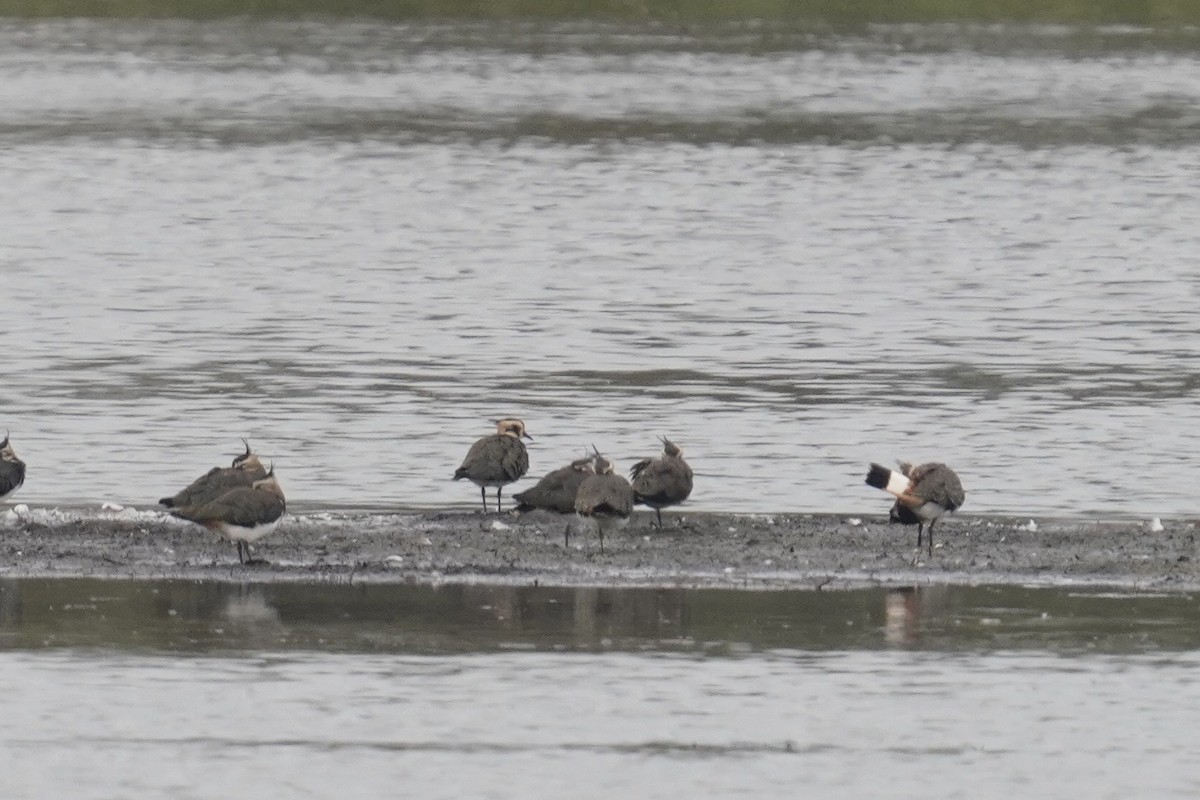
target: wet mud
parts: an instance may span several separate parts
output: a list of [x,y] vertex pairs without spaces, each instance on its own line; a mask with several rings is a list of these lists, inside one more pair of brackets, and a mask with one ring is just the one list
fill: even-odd
[[735,515],[715,513],[666,513],[663,531],[653,526],[653,512],[639,512],[624,530],[607,538],[602,553],[593,530],[572,517],[570,546],[563,546],[567,518],[539,511],[521,517],[462,511],[390,514],[318,513],[288,517],[274,535],[254,546],[261,564],[239,565],[234,545],[202,529],[155,512],[126,511],[118,514],[62,514],[39,520],[36,515],[0,523],[0,576],[17,577],[187,578],[212,580],[378,582],[407,583],[481,582],[556,585],[729,587],[734,588],[829,588],[930,583],[1055,585],[1077,583],[1179,591],[1200,589],[1195,522],[1166,520],[1161,529],[1147,521],[1039,520],[958,516],[939,522],[933,556],[916,547],[916,528],[889,524],[885,516],[857,518],[837,515]]

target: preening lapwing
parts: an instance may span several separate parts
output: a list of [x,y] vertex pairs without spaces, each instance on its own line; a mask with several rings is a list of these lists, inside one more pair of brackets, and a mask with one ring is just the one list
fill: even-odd
[[899,470],[892,470],[872,462],[865,482],[870,486],[884,490],[898,497],[889,514],[891,521],[909,525],[918,524],[918,548],[922,543],[922,538],[925,525],[929,526],[927,549],[932,556],[934,524],[943,513],[957,510],[965,500],[965,494],[958,476],[952,469],[941,463],[930,463],[914,466],[906,462],[899,462]]
[[233,458],[231,467],[214,467],[173,496],[160,499],[158,503],[168,508],[200,505],[216,499],[226,492],[236,488],[247,488],[266,476],[267,470],[262,464],[257,455],[253,453],[247,441],[243,438],[245,452]]
[[275,529],[286,509],[284,494],[275,476],[273,464],[264,477],[250,485],[228,490],[215,499],[202,503],[173,508],[170,513],[174,516],[194,522],[218,533],[237,544],[239,560],[242,564],[250,562],[249,544],[262,538]]
[[454,480],[466,478],[480,487],[484,513],[487,513],[486,487],[497,487],[497,511],[500,511],[502,487],[519,479],[528,471],[529,463],[528,454],[522,438],[533,440],[526,432],[524,423],[520,419],[507,418],[496,421],[497,432],[476,441],[471,447],[461,466],[454,472]]
[[664,451],[661,457],[644,459],[634,464],[630,471],[631,481],[636,503],[649,506],[656,511],[658,527],[662,528],[661,509],[681,503],[689,497],[693,487],[693,471],[683,458],[682,449],[663,436]]
[[594,521],[599,533],[600,549],[602,553],[605,530],[619,529],[626,524],[632,512],[634,493],[630,483],[622,476],[615,473],[613,464],[597,451],[593,459],[595,474],[587,476],[579,488],[575,503],[575,511],[580,517]]
[[4,499],[21,487],[24,481],[26,472],[26,465],[15,453],[10,443],[8,431],[0,444],[0,500]]

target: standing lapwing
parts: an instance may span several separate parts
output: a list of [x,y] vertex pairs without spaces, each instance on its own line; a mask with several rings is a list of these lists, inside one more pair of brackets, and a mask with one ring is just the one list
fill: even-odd
[[890,521],[907,525],[918,524],[918,547],[921,547],[924,525],[929,524],[927,548],[930,556],[933,548],[933,527],[938,518],[947,511],[955,511],[965,502],[965,493],[957,474],[943,463],[926,463],[915,467],[907,462],[899,462],[899,471],[892,470],[872,462],[865,483],[895,495],[897,499],[890,512]]
[[662,529],[661,509],[681,503],[689,497],[693,487],[693,472],[683,457],[681,449],[667,438],[661,437],[665,449],[661,457],[644,459],[634,464],[630,471],[631,481],[636,503],[649,506],[656,511],[658,527]]
[[476,441],[471,447],[461,466],[454,472],[454,480],[466,478],[480,487],[485,515],[487,511],[486,487],[497,487],[497,511],[500,511],[502,487],[519,479],[528,471],[529,463],[528,454],[522,438],[533,439],[526,431],[524,423],[520,419],[507,418],[496,421],[497,432]]
[[214,499],[197,504],[178,507],[171,510],[171,515],[194,522],[235,542],[237,546],[240,564],[251,563],[249,545],[267,535],[275,529],[286,509],[285,496],[275,476],[273,463],[266,475],[251,485],[230,489]]
[[[599,533],[600,549],[602,553],[605,529],[619,529],[627,523],[633,508],[634,492],[629,482],[622,476],[615,473],[613,464],[596,451],[593,461],[595,474],[585,478],[578,491],[575,502],[575,511],[580,516],[594,521]],[[565,542],[569,547],[569,537]],[[569,536],[569,527],[565,538]]]
[[160,499],[159,504],[169,508],[200,505],[216,499],[229,490],[251,486],[257,481],[265,477],[267,472],[257,455],[253,453],[247,441],[243,438],[246,449],[244,453],[237,456],[233,459],[231,467],[215,467],[194,481],[190,485],[173,496]]
[[0,500],[4,499],[22,486],[26,472],[26,465],[15,453],[9,441],[8,431],[0,444]]

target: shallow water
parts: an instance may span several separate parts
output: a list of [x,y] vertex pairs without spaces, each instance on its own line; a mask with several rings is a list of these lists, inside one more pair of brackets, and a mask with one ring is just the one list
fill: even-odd
[[523,416],[532,434],[532,473],[549,471],[595,443],[625,468],[666,433],[683,445],[696,470],[695,509],[870,512],[887,502],[861,483],[868,460],[945,460],[961,472],[973,513],[1191,514],[1197,370],[1197,99],[1195,32],[1007,26],[873,26],[847,31],[781,22],[675,27],[588,23],[0,21],[0,189],[3,378],[0,417],[31,472],[17,499],[32,504],[150,503],[235,453],[242,435],[275,462],[292,506],[465,506],[479,502],[475,487],[448,480],[470,444],[500,414]]
[[1193,597],[982,587],[940,587],[898,591],[790,592],[290,585],[0,580],[0,663],[10,683],[0,760],[7,790],[19,796],[109,797],[160,794],[191,798],[260,792],[267,796],[332,796],[353,785],[358,796],[394,796],[399,787],[426,796],[783,796],[803,783],[806,796],[1000,797],[1031,792],[1048,797],[1193,796],[1200,785],[1199,753],[1191,730],[1200,612]]

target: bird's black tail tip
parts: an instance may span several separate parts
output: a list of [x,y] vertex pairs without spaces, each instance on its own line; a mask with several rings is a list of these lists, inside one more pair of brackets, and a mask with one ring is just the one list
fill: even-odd
[[868,473],[865,480],[868,485],[878,489],[885,489],[888,485],[891,474],[891,469],[872,462]]
[[159,505],[169,508],[174,507],[174,502],[172,498],[168,497],[167,498],[163,498],[158,501]]

